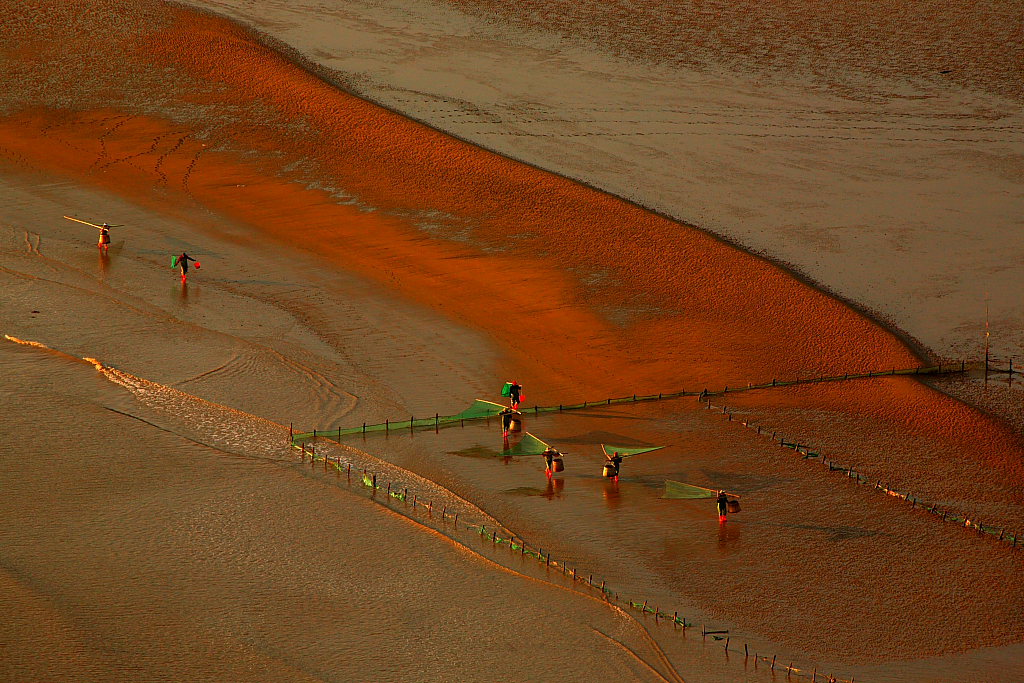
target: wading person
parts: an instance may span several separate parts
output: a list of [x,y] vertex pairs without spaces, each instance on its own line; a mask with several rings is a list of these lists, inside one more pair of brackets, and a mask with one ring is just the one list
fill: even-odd
[[184,285],[186,283],[188,270],[189,269],[188,262],[193,261],[197,263],[196,267],[199,268],[199,262],[195,259],[189,256],[186,252],[181,252],[183,253],[176,258],[176,265],[181,269],[181,280]]
[[512,429],[514,418],[515,415],[520,415],[520,413],[510,408],[504,408],[499,414],[501,418],[501,424],[503,433],[503,437],[507,439]]
[[98,248],[105,255],[108,251],[110,242],[109,225],[105,223],[99,227]]
[[728,509],[728,499],[724,490],[720,490],[716,500],[720,523],[725,523],[727,519]]
[[616,451],[611,455],[606,455],[607,460],[603,469],[603,476],[609,478],[618,478],[623,457]]
[[511,407],[517,411],[521,400],[522,390],[522,386],[513,380],[509,388],[509,395]]
[[545,468],[546,474],[549,478],[552,476],[554,469],[554,458],[561,454],[554,448],[548,447],[541,453],[545,461]]

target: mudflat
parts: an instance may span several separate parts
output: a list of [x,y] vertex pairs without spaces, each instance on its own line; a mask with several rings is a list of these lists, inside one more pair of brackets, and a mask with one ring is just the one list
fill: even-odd
[[[770,679],[622,603],[604,604],[563,576],[567,565],[603,578],[624,598],[638,598],[700,623],[806,669],[893,680],[961,680],[965,672],[1011,681],[1019,668],[1020,555],[1010,547],[838,478],[690,400],[528,419],[530,430],[571,453],[564,476],[546,480],[539,459],[463,457],[501,444],[493,424],[321,446],[325,453],[418,482],[421,490],[560,557],[562,572],[528,566],[441,519],[368,494],[359,482],[299,458],[288,445],[288,425],[324,428],[457,411],[514,376],[526,385],[529,405],[559,403],[913,366],[926,360],[891,330],[776,265],[702,231],[564,177],[494,154],[340,90],[243,26],[181,8],[144,2],[96,4],[85,11],[50,3],[6,4],[3,50],[12,75],[2,100],[4,333],[54,350],[5,342],[5,427],[26,447],[5,459],[5,599],[19,616],[8,625],[6,678],[87,675],[105,680],[134,667],[152,678],[384,678],[471,679],[561,677],[603,668],[606,678]],[[1019,433],[1010,425],[905,376],[728,396],[735,415],[855,460],[860,471],[1010,530],[1023,528]],[[660,500],[665,478],[742,493],[745,511],[720,528],[707,503]],[[632,460],[614,485],[599,478],[602,442],[665,444],[658,454]],[[110,255],[97,255],[91,232],[63,220],[65,212],[118,223]],[[181,286],[166,261],[181,250],[200,257],[204,267]],[[46,648],[43,633],[60,633],[60,647]]]

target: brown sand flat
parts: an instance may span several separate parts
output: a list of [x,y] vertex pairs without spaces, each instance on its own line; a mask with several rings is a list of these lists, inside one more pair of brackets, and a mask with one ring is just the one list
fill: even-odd
[[483,0],[448,0],[451,5],[494,20],[557,32],[570,42],[594,43],[614,54],[655,63],[698,68],[722,65],[762,71],[768,77],[794,69],[810,72],[818,83],[855,95],[861,84],[843,82],[854,71],[881,78],[913,78],[951,81],[965,87],[977,87],[1019,100],[1024,99],[1024,64],[1014,58],[1024,51],[1020,2],[925,1],[889,0],[885,3],[850,0],[837,4],[824,4],[807,0],[784,0],[776,2],[705,0],[696,3],[655,1],[582,3],[565,0],[506,3]]
[[[0,575],[0,601],[6,616],[0,623],[0,679],[7,681],[50,680],[227,680],[305,681],[416,678],[423,680],[491,680],[495,669],[522,681],[538,668],[584,677],[596,669],[615,680],[663,680],[646,662],[660,666],[643,631],[596,601],[497,569],[489,561],[359,497],[310,482],[300,467],[205,448],[103,408],[114,392],[96,384],[93,369],[6,344],[0,353],[5,370],[23,373],[29,365],[48,364],[51,386],[22,387],[17,397],[0,396],[7,426],[30,434],[40,413],[57,424],[77,424],[77,446],[59,454],[42,438],[23,445],[17,457],[3,456],[5,494],[0,501],[0,536],[5,570]],[[599,657],[570,660],[550,645],[563,639]],[[67,387],[77,387],[78,396],[67,396]]]

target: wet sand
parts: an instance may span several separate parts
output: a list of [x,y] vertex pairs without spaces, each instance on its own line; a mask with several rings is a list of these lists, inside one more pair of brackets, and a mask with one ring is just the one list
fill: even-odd
[[[427,661],[419,675],[443,680],[456,659],[459,678],[485,678],[510,648],[523,657],[510,679],[591,671],[597,658],[612,678],[670,675],[647,631],[687,680],[762,680],[765,675],[704,652],[655,624],[646,630],[583,597],[509,575],[426,531],[303,472],[283,443],[288,421],[307,429],[458,410],[477,396],[490,397],[510,373],[525,382],[530,404],[753,381],[807,372],[844,372],[914,364],[915,354],[868,319],[760,259],[633,205],[469,146],[335,90],[224,22],[141,2],[116,39],[97,45],[87,23],[112,21],[105,4],[60,43],[65,55],[48,73],[65,88],[44,92],[27,83],[6,93],[0,139],[5,166],[4,332],[78,356],[91,356],[144,380],[141,392],[113,391],[91,368],[18,345],[4,349],[16,395],[50,387],[6,426],[26,440],[43,424],[63,424],[79,437],[4,465],[19,491],[3,517],[17,577],[5,582],[19,613],[17,661],[66,673],[88,666],[107,679],[150,645],[149,674],[175,678],[167,637],[195,643],[190,676],[230,678],[263,666],[268,679],[357,677],[336,649],[310,648],[314,633],[387,653],[366,666],[379,678],[399,676],[404,662]],[[847,489],[680,401],[639,414],[598,414],[536,424],[539,433],[579,455],[556,490],[532,460],[502,464],[450,455],[496,438],[492,428],[353,444],[459,494],[512,531],[633,592],[724,627],[759,649],[849,675],[861,670],[889,680],[957,680],[966,672],[1014,677],[1020,598],[1010,589],[1021,573],[1017,554],[858,489]],[[855,452],[879,428],[887,437],[862,455],[880,473],[948,491],[962,478],[962,502],[985,506],[1010,524],[1021,521],[1020,438],[1004,425],[906,377],[747,398],[753,409],[833,448]],[[110,537],[107,523],[91,522],[54,534],[77,509],[85,521],[110,519],[119,509],[76,500],[62,474],[40,476],[38,460],[53,452],[83,467],[87,495],[110,499],[107,469],[119,471],[126,491],[149,471],[106,458],[136,452],[138,443],[175,487],[123,505],[127,514],[191,521],[192,535],[170,531],[154,560],[153,529],[137,521]],[[705,503],[659,501],[665,477],[736,489],[758,502],[718,531]],[[600,479],[596,445],[610,436],[673,446],[633,465],[616,492]],[[415,605],[415,615],[381,624],[345,627],[330,598],[363,594],[366,584],[395,611]],[[90,234],[59,218],[69,207],[122,220],[111,258],[98,258]],[[24,19],[33,9],[4,8],[16,67],[53,56],[30,40],[42,27]],[[61,618],[79,643],[40,663],[24,634]],[[468,622],[408,651],[408,641],[452,608]],[[182,289],[165,263],[182,248],[205,262]],[[26,589],[74,558],[77,543],[89,551],[82,570],[34,593]],[[101,583],[117,557],[147,581],[122,580],[125,606]],[[113,619],[154,602],[167,606],[135,634]],[[33,508],[40,524],[30,529],[13,513],[49,490],[59,505]],[[241,587],[258,614],[285,632],[255,629],[234,592]],[[565,621],[536,620],[513,617],[546,601]],[[189,594],[198,588],[220,620],[199,619]],[[492,648],[483,658],[457,657],[483,635]],[[203,639],[195,624],[229,626],[223,640]],[[449,552],[421,574],[403,571],[406,546],[415,567]],[[97,70],[76,59],[75,49],[108,57]],[[115,654],[89,646],[94,635],[123,644]],[[333,541],[333,518],[352,520],[344,542]],[[291,643],[293,669],[267,669]],[[601,636],[614,626],[636,658]],[[964,470],[949,455],[979,452]],[[913,444],[903,459],[888,456],[905,441]],[[418,603],[422,591],[437,591],[436,603]],[[210,499],[192,495],[199,480]]]
[[210,8],[259,28],[292,48],[345,88],[489,149],[580,180],[725,237],[789,267],[861,307],[941,357],[979,357],[988,298],[995,352],[1003,357],[1022,354],[1020,215],[1024,201],[1019,180],[1024,154],[1024,121],[1020,113],[1022,44],[1017,3],[843,3],[826,8],[811,2],[598,3],[560,2],[304,2],[196,0],[189,4]]
[[[6,616],[0,629],[4,645],[0,676],[5,680],[395,680],[399,678],[485,680],[493,670],[520,681],[539,669],[574,676],[599,675],[618,680],[661,680],[647,662],[664,670],[641,628],[594,601],[499,569],[495,564],[357,496],[309,481],[281,438],[276,458],[232,454],[213,446],[207,447],[104,408],[124,399],[88,365],[5,345],[1,352],[5,375],[43,379],[50,387],[19,382],[17,395],[4,392],[5,425],[28,437],[4,462],[5,493],[0,511],[4,556],[0,595]],[[39,414],[56,426],[75,426],[74,448],[55,448],[52,440],[30,438],[40,430]],[[571,643],[588,651],[589,658],[566,658],[559,650]]]

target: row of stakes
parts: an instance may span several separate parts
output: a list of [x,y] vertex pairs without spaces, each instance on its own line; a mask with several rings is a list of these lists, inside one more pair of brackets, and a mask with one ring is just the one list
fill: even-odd
[[[1021,537],[1019,533],[1008,534],[1003,527],[988,526],[975,519],[940,508],[936,503],[929,503],[914,495],[891,488],[888,483],[877,480],[873,483],[869,477],[855,471],[853,467],[838,464],[818,452],[813,451],[809,445],[786,441],[784,437],[776,431],[772,431],[769,436],[773,442],[777,441],[781,447],[791,449],[802,456],[805,460],[820,458],[822,465],[829,467],[830,471],[844,472],[848,478],[855,479],[858,484],[868,484],[888,495],[899,498],[910,503],[913,510],[917,508],[940,517],[943,522],[951,522],[977,531],[979,536],[988,535],[994,537],[1000,542],[1008,543],[1011,548],[1017,548]],[[737,421],[741,426],[755,430],[757,434],[769,435],[768,431],[760,425],[756,425],[748,421]],[[733,421],[733,413],[725,406],[720,406],[722,412],[729,421]],[[719,406],[713,406],[709,399],[705,405],[708,410],[717,410]]]
[[[592,402],[569,406],[559,405],[558,410],[593,407],[613,403],[658,400],[688,396],[696,396],[701,400],[707,399],[707,409],[713,408],[709,396],[773,387],[791,386],[800,384],[868,378],[899,374],[911,374],[910,370],[898,370],[894,368],[890,371],[792,380],[780,382],[776,379],[768,383],[730,389],[727,385],[723,390],[712,392],[706,389],[699,393],[684,391],[645,396],[633,395],[629,397]],[[507,539],[498,536],[496,530],[492,530],[491,539],[493,544],[508,543],[512,550],[519,549],[522,555],[529,554],[549,566],[560,567],[564,576],[570,576],[574,582],[584,580],[582,574],[578,574],[575,568],[568,572],[566,564],[551,560],[550,552],[545,555],[542,549],[536,551],[529,549],[522,540],[517,546],[514,536]],[[657,624],[663,618],[668,620],[675,626],[681,627],[684,633],[689,624],[675,611],[671,618],[657,607],[648,607],[648,601],[640,602],[628,599],[627,604],[631,608],[640,610],[644,615],[653,614]],[[962,360],[958,369],[954,364],[945,368],[941,365],[928,368],[914,368],[912,374],[953,372],[964,373],[967,365]],[[599,586],[594,584],[592,573],[585,579],[589,587],[600,589],[604,599],[619,603],[619,595],[607,588],[604,579]],[[819,457],[817,453],[811,453],[806,445],[786,442],[780,435],[780,446],[794,449],[806,458]],[[730,652],[731,638],[726,631],[709,630],[702,625],[702,638],[709,636],[719,639],[724,635],[726,653]],[[343,469],[340,456],[332,463],[328,457],[323,457],[325,469],[333,465],[340,474],[344,470],[351,484],[351,464],[347,463]],[[408,489],[404,487],[399,491],[388,482],[386,488],[387,495],[408,503]],[[376,475],[363,470],[363,484],[376,491],[385,487],[378,485]],[[920,503],[919,499],[908,494],[899,494],[878,482],[875,486],[891,495],[899,495],[910,501],[913,507]],[[771,659],[754,653],[755,669],[759,660],[769,663],[772,673],[776,670],[777,655],[773,655]],[[823,464],[829,465],[830,470],[839,469],[848,472],[848,476],[856,478],[861,484],[861,475],[854,472],[852,468],[835,467],[821,455]],[[787,679],[794,674],[806,678],[806,671],[793,666],[791,661],[786,667]],[[955,515],[949,515],[948,511],[940,511],[933,504],[929,511],[937,514],[941,512],[943,521],[959,521]],[[300,447],[303,459],[308,451],[312,465],[317,457],[312,446],[307,449],[304,442]],[[973,526],[981,533],[986,533],[984,526],[969,520],[963,520],[968,527]],[[417,495],[413,494],[411,503],[413,510],[425,504],[419,502]],[[831,675],[821,676],[820,680],[832,683],[840,680]],[[476,528],[486,537],[486,527],[466,524],[466,528]],[[811,673],[811,683],[819,681],[819,674],[814,668]],[[440,427],[440,416],[436,413],[433,419],[435,431]],[[289,442],[294,446],[294,429],[289,425]],[[448,521],[447,505],[442,510],[442,521]],[[749,648],[745,642],[743,651],[745,659],[750,657]],[[415,418],[411,416],[408,423],[411,432],[415,427]],[[723,405],[722,412],[732,421],[732,414]],[[433,510],[432,503],[428,500],[425,505],[432,516]],[[451,518],[457,529],[458,525],[458,511]],[[384,422],[385,432],[390,431],[390,419]],[[1017,533],[1011,538],[1013,547],[1017,546]],[[1004,541],[1004,531],[999,528],[999,540]],[[429,418],[420,421],[427,423],[419,426],[429,426]],[[772,441],[776,440],[777,432],[771,432]],[[762,427],[758,425],[756,429],[758,434],[762,434]],[[755,427],[747,422],[742,422],[744,427]],[[540,407],[534,406],[534,413],[540,412]],[[365,422],[362,427],[364,434],[368,426]],[[314,429],[313,438],[318,436]],[[466,420],[460,420],[463,427]],[[342,430],[338,428],[339,439]],[[326,437],[329,432],[320,434]]]
[[[574,567],[570,569],[566,563],[555,560],[541,548],[533,550],[524,541],[513,536],[506,538],[498,535],[497,529],[488,530],[487,526],[465,523],[464,528],[477,531],[483,538],[488,539],[496,546],[506,544],[512,552],[518,551],[521,556],[531,556],[549,568],[553,567],[561,570],[562,575],[576,583],[585,583],[590,588],[599,590],[604,600],[614,604],[620,604],[619,594],[607,587],[606,581],[595,582],[593,574],[584,575]],[[411,496],[407,487],[395,487],[390,483],[379,482],[376,474],[363,469],[358,474],[363,485],[374,491],[384,491],[391,497],[411,505],[413,510],[426,507],[429,516],[433,516],[432,501],[421,501],[414,492]],[[650,607],[647,600],[641,601],[629,599],[624,601],[629,608],[639,610],[643,615],[652,614],[657,625],[662,619],[681,629],[684,635],[687,628],[695,626],[692,622],[688,622],[675,611],[671,616],[656,606]],[[319,460],[323,460],[325,472],[332,466],[339,475],[345,473],[349,484],[352,480],[352,465],[341,460],[340,456],[332,460],[329,456],[318,456],[313,446],[302,443],[299,448],[303,462],[308,454],[311,467]],[[728,630],[710,630],[702,624],[702,639],[710,636],[716,640],[725,640],[724,653],[739,652],[730,648],[731,640]],[[769,663],[772,672],[776,671],[777,656],[751,655],[746,642],[743,651],[745,659],[752,656],[756,669],[758,661]],[[778,665],[779,671],[785,669],[788,677],[794,676],[807,678],[807,670],[794,666],[791,661],[788,665]],[[810,678],[811,682],[840,683],[840,679],[820,674],[813,668]],[[446,505],[441,510],[442,523],[451,521],[455,528],[459,528],[459,513],[449,514]]]
[[[961,360],[959,364],[953,363],[945,365],[899,369],[895,368],[883,371],[816,377],[781,381],[776,379],[760,384],[749,383],[745,386],[733,387],[726,386],[720,390],[710,391],[705,388],[702,392],[682,391],[644,395],[635,395],[574,404],[543,407],[535,405],[532,409],[534,413],[585,409],[615,403],[644,402],[693,396],[703,399],[712,396],[777,387],[785,387],[805,384],[862,379],[899,375],[966,373],[966,361]],[[408,420],[392,421],[388,418],[382,423],[371,425],[364,422],[361,428],[346,429],[339,427],[335,429],[319,430],[314,429],[312,433],[300,434],[298,438],[329,438],[333,431],[339,440],[344,432],[353,433],[360,431],[365,434],[367,430],[383,426],[385,433],[395,430],[408,428],[411,433],[418,427],[432,427],[437,433],[442,423],[442,416],[435,412],[435,416],[418,419],[412,416]],[[291,426],[289,426],[290,438],[294,441],[295,435]],[[459,419],[460,426],[465,426],[465,419]],[[444,416],[444,424],[449,424],[448,416]],[[474,420],[484,418],[468,418]]]

